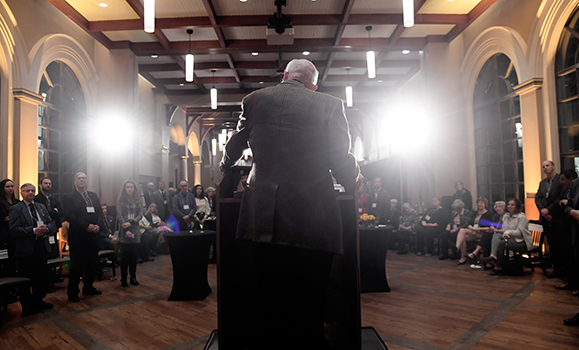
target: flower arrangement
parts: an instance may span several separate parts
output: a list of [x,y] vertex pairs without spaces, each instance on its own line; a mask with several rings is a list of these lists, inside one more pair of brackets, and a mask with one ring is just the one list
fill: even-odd
[[360,216],[360,223],[366,226],[373,226],[376,219],[374,215],[370,215],[365,213]]

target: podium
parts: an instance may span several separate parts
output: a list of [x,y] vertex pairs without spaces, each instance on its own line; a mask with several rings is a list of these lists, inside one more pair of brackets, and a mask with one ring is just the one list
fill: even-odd
[[[236,230],[241,200],[241,195],[237,191],[240,180],[249,173],[250,167],[234,167],[227,172],[217,187],[217,247],[218,325],[217,336],[213,334],[204,349],[235,350],[244,349],[255,332],[256,317],[253,312],[257,296],[254,269],[259,262],[254,260],[252,249],[252,242],[235,239]],[[333,350],[362,350],[362,340],[360,301],[359,250],[358,228],[354,196],[338,195],[337,197],[342,215],[344,255],[334,255],[327,296],[325,318],[325,334]],[[364,347],[368,349],[387,349],[379,343],[380,347]],[[376,332],[374,338],[380,339]]]

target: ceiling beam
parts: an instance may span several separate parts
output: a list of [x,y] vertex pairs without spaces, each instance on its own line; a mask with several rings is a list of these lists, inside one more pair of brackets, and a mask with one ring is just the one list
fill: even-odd
[[497,0],[481,0],[470,12],[468,15],[468,21],[463,23],[457,24],[446,36],[445,40],[450,43],[452,41],[459,35],[475,20],[493,5]]

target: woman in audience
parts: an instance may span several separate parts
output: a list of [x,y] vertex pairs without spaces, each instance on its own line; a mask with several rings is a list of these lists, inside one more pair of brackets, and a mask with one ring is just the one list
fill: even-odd
[[[495,214],[494,214],[488,231],[484,232],[476,248],[472,253],[468,254],[468,258],[475,259],[482,253],[489,255],[491,250],[491,244],[493,236],[495,233],[492,228],[500,228],[502,225],[502,219],[506,211],[506,203],[503,201],[497,201],[494,206]],[[488,262],[484,268],[489,269],[494,266]]]
[[528,228],[528,220],[525,214],[521,212],[522,206],[520,200],[514,198],[507,201],[507,208],[508,212],[503,216],[502,228],[497,228],[491,227],[491,231],[495,232],[492,239],[490,260],[496,260],[495,266],[489,275],[498,275],[502,269],[502,265],[504,258],[504,249],[521,252],[533,250],[533,245],[532,236]]
[[206,198],[207,196],[209,206],[211,210],[211,216],[215,216],[216,210],[216,201],[215,188],[211,186],[209,186],[206,190]]
[[201,185],[196,185],[193,189],[193,195],[194,193],[197,208],[196,212],[194,216],[197,226],[204,223],[205,219],[210,215],[211,211],[209,204],[209,202]]
[[467,258],[466,251],[466,242],[476,240],[480,240],[484,232],[488,231],[492,218],[492,213],[487,210],[488,200],[482,196],[477,199],[477,213],[472,215],[468,227],[459,230],[456,242],[456,247],[460,252],[460,259],[457,264],[461,265],[466,263]]
[[[467,227],[470,221],[472,215],[471,211],[465,208],[463,202],[459,199],[455,199],[451,206],[453,210],[450,217],[449,223],[447,224],[445,233],[442,236],[441,253],[440,260],[448,259],[449,241],[456,242],[458,232],[462,229]],[[456,247],[453,246],[453,252],[456,256],[457,251]]]
[[157,229],[163,222],[161,218],[158,214],[158,208],[155,203],[151,203],[148,208],[147,212],[143,216],[139,223],[140,229],[142,235],[141,239],[140,256],[143,261],[155,261],[149,256],[157,256],[158,254],[159,231]]
[[135,286],[139,284],[136,278],[136,270],[138,250],[139,244],[141,240],[141,235],[139,223],[142,218],[143,214],[142,204],[138,189],[135,183],[131,180],[127,180],[123,185],[118,199],[117,208],[117,220],[119,224],[119,239],[121,251],[121,287],[127,287],[127,267],[130,274],[130,284]]
[[8,254],[8,264],[5,265],[6,271],[0,271],[0,277],[5,277],[16,276],[16,272],[17,268],[16,259],[14,255],[15,249],[15,242],[9,230],[9,211],[11,206],[19,202],[14,193],[14,184],[12,180],[8,179],[5,179],[0,182],[0,244],[5,243]]
[[368,207],[369,195],[366,190],[365,186],[363,182],[361,182],[358,188],[358,218],[362,215],[367,213],[368,211]]
[[398,254],[407,254],[410,243],[410,238],[420,221],[420,217],[418,213],[413,209],[410,203],[404,203],[402,216],[400,220],[399,228],[397,232],[398,244]]

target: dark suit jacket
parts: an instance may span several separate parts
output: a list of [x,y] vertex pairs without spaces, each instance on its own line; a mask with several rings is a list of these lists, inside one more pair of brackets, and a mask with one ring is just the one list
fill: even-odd
[[[55,223],[58,229],[62,226],[60,216],[62,212],[62,208],[59,202],[57,197],[51,195],[50,200],[50,205],[49,207],[47,199],[44,194],[40,193],[33,198],[35,202],[43,204],[48,210],[51,217]],[[57,210],[59,211],[55,211],[55,207]]]
[[[158,215],[164,220],[170,215],[169,204],[168,193],[166,192],[162,193],[158,190],[157,190],[152,194],[151,199],[152,203],[156,203],[158,211]],[[144,209],[146,210],[145,211],[149,208],[148,207]]]
[[[552,181],[551,187],[548,196],[547,193],[548,182],[547,177],[540,182],[539,187],[535,196],[535,202],[537,207],[539,211],[546,208],[559,198],[563,189],[563,187],[560,181],[560,175],[556,174]],[[542,223],[546,221],[542,215],[539,221]]]
[[389,214],[391,206],[390,205],[390,201],[391,199],[387,191],[381,188],[378,193],[377,199],[374,190],[369,191],[368,204],[368,214],[373,215],[379,219],[381,224],[385,224],[388,219]]
[[[34,233],[34,229],[36,225],[24,201],[14,204],[10,209],[10,232],[15,239],[15,257],[24,257],[31,256],[34,252],[36,236]],[[57,228],[44,205],[40,203],[35,203],[38,213],[45,224],[48,228],[48,233],[52,234],[56,232]],[[38,238],[44,240],[47,254],[51,252],[48,236],[42,238]]]
[[[565,214],[570,215],[571,210],[575,209],[579,211],[579,179],[574,179],[570,186],[567,205],[565,207]],[[573,218],[570,218],[571,223],[572,235],[572,244],[575,246],[579,246],[579,222]]]
[[92,242],[93,235],[99,238],[99,233],[93,233],[87,231],[89,224],[99,225],[101,232],[104,228],[103,218],[100,201],[95,192],[88,191],[89,197],[94,205],[95,213],[87,213],[87,206],[82,196],[77,190],[73,190],[72,192],[65,195],[63,201],[64,219],[69,222],[68,241],[70,245],[83,245]]
[[336,253],[343,253],[341,218],[331,175],[352,192],[359,170],[355,158],[349,151],[350,147],[349,131],[342,101],[335,97],[309,90],[298,80],[288,80],[276,86],[259,90],[248,95],[242,101],[243,112],[239,120],[237,128],[226,146],[220,168],[228,170],[241,156],[243,151],[250,145],[253,153],[253,164],[242,199],[236,238],[260,242],[292,246]]

